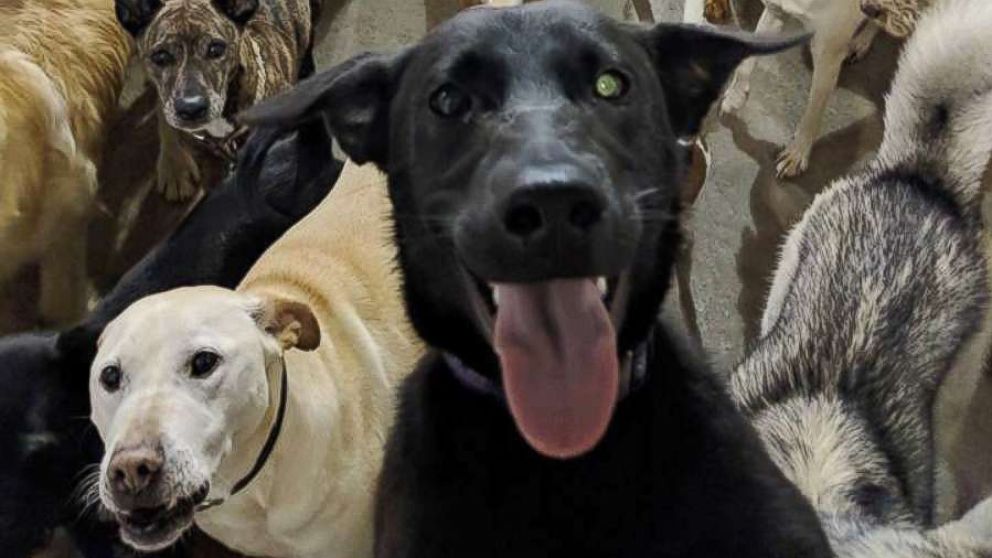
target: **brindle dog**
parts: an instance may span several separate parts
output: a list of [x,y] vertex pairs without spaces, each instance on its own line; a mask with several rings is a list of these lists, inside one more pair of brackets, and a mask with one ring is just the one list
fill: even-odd
[[136,52],[149,80],[154,84],[160,99],[159,123],[160,145],[157,173],[159,190],[170,200],[185,200],[196,192],[201,172],[189,141],[191,136],[205,143],[220,158],[231,157],[236,133],[228,117],[274,94],[287,89],[299,78],[314,71],[312,51],[314,21],[319,8],[319,0],[146,0],[115,0],[116,13],[121,25],[136,38]]

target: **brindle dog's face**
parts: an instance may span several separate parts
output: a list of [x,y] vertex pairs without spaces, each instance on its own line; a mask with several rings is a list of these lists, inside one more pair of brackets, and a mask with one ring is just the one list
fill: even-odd
[[117,0],[118,18],[125,27],[135,35],[138,53],[146,70],[146,74],[157,89],[164,115],[171,126],[190,132],[202,131],[223,116],[229,90],[239,67],[238,51],[242,27],[257,9],[257,0],[172,0],[161,6],[156,0]]
[[643,341],[655,320],[678,241],[678,193],[685,139],[692,137],[730,72],[747,55],[777,51],[796,43],[680,26],[638,27],[617,23],[578,3],[549,1],[512,8],[468,10],[434,31],[424,41],[396,56],[362,56],[306,81],[291,92],[250,109],[245,121],[290,128],[322,114],[349,155],[358,162],[373,161],[387,171],[408,307],[417,330],[428,342],[503,384],[512,413],[525,437],[540,453],[569,458],[589,449],[603,433],[616,398],[621,356]]

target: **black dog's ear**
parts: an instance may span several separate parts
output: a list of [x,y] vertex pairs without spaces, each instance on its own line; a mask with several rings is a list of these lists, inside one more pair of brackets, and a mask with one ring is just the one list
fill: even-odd
[[115,10],[116,16],[122,27],[133,36],[137,37],[152,20],[157,12],[162,6],[161,0],[115,0]]
[[282,135],[297,129],[304,123],[317,118],[323,118],[332,134],[349,157],[359,164],[371,161],[384,168],[388,162],[389,108],[398,74],[403,66],[404,55],[362,54],[301,82],[289,91],[260,103],[239,114],[237,118],[242,124],[264,128],[267,142],[256,142],[252,152],[243,153],[239,166],[239,173],[244,172],[249,176],[259,168],[269,147]]
[[258,9],[259,5],[258,0],[213,0],[213,3],[216,8],[239,26],[243,26],[254,16]]
[[786,37],[757,35],[690,25],[659,24],[651,28],[637,31],[654,62],[666,94],[666,101],[672,126],[678,137],[691,137],[696,135],[703,120],[725,84],[739,64],[748,56],[772,54],[806,42],[811,35],[805,34]]

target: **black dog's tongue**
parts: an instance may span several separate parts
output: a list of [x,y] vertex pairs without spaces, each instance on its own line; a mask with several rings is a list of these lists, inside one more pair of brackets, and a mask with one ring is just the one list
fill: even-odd
[[498,305],[494,338],[494,346],[501,362],[504,387],[511,412],[521,433],[534,449],[548,457],[571,458],[591,450],[603,436],[610,421],[618,392],[618,362],[614,329],[594,279],[569,279],[527,284],[499,284],[495,288]]

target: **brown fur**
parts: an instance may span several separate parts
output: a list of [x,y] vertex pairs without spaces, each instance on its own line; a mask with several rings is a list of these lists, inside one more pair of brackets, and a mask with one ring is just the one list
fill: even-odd
[[[152,14],[146,14],[151,18],[136,35],[137,55],[149,80],[159,93],[160,124],[159,190],[169,199],[184,200],[194,194],[201,179],[198,159],[191,152],[189,134],[207,123],[187,124],[178,116],[175,104],[177,99],[194,91],[209,99],[209,122],[226,119],[261,100],[287,89],[296,82],[301,64],[311,45],[316,3],[310,0],[259,0],[257,10],[246,23],[239,24],[223,11],[218,3],[210,0],[167,0]],[[222,42],[226,47],[223,56],[211,58],[205,54],[212,40]],[[166,51],[174,59],[172,63],[160,65],[153,62],[156,51]],[[232,6],[243,0],[222,0]]]
[[46,322],[62,324],[75,320],[86,310],[85,233],[97,187],[95,162],[101,153],[107,123],[113,115],[122,84],[130,47],[126,36],[115,24],[112,0],[18,0],[0,7],[0,114],[0,287],[8,283],[20,268],[35,261],[41,263],[41,315]]

